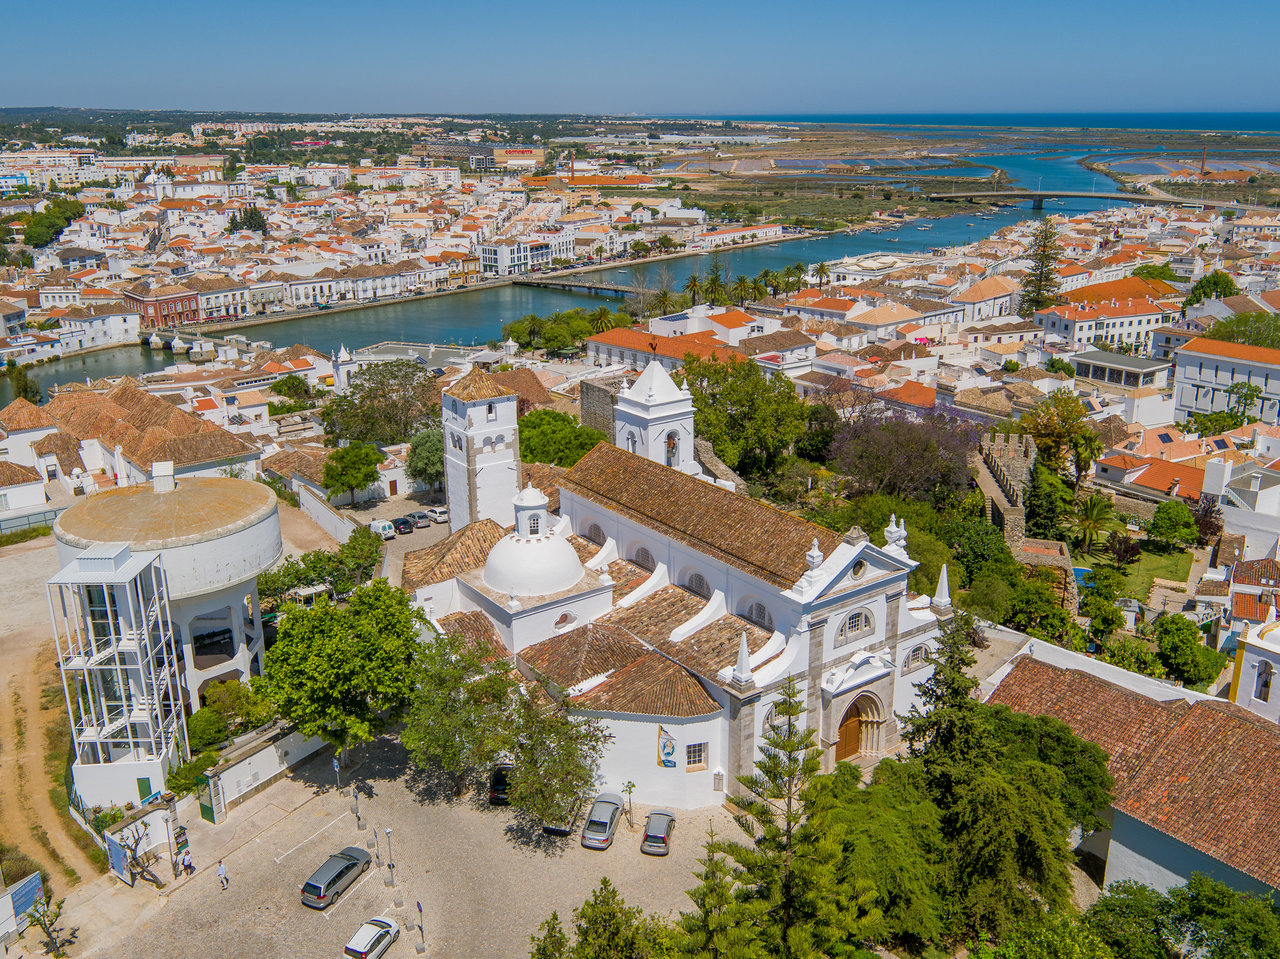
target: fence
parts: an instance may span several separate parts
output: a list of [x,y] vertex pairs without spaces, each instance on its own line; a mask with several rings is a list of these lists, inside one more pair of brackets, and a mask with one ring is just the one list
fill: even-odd
[[20,530],[44,526],[51,526],[58,515],[68,507],[63,506],[55,509],[45,509],[23,514],[0,517],[0,534],[15,532]]

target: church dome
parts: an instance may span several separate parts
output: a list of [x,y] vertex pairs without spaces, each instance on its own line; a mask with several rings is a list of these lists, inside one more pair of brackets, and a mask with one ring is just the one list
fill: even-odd
[[513,533],[500,540],[490,552],[484,568],[483,579],[486,585],[505,594],[520,596],[536,596],[554,593],[573,587],[584,576],[584,569],[576,551],[568,541],[548,530],[541,535],[525,536]]

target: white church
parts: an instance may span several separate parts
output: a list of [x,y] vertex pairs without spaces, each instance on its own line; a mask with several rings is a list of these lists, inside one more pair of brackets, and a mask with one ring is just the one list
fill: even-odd
[[693,456],[693,400],[655,361],[617,397],[614,444],[601,443],[568,471],[536,467],[543,489],[521,481],[516,395],[476,369],[443,392],[443,413],[451,534],[442,543],[407,555],[403,583],[440,631],[461,633],[496,654],[512,656],[521,673],[563,694],[576,712],[600,718],[614,736],[601,765],[600,786],[616,790],[630,780],[639,802],[687,809],[716,805],[737,791],[737,776],[749,774],[784,681],[797,679],[828,770],[841,759],[871,765],[901,745],[897,716],[908,712],[929,666],[925,660],[951,610],[945,568],[935,598],[909,593],[905,526],[892,521],[882,549],[856,528],[843,536],[736,492],[705,474]]

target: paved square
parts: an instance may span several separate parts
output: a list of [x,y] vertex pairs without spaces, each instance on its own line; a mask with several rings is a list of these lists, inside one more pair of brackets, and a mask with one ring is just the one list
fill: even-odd
[[[354,777],[363,789],[358,808],[366,827],[360,830],[351,809],[350,773],[344,771],[342,795],[337,793],[328,756],[305,765],[297,777],[274,785],[245,804],[247,815],[214,828],[192,826],[192,847],[199,873],[164,898],[144,887],[128,891],[133,902],[162,898],[163,908],[148,909],[131,932],[112,944],[81,941],[88,954],[118,957],[255,957],[341,956],[342,948],[364,918],[388,913],[407,927],[389,956],[415,956],[417,903],[422,904],[428,956],[520,959],[528,955],[530,936],[553,909],[566,920],[606,875],[615,883],[629,904],[670,916],[689,906],[686,896],[710,819],[719,834],[737,833],[729,815],[719,808],[679,814],[671,855],[659,858],[639,853],[640,830],[647,807],[636,807],[634,833],[622,822],[612,848],[601,853],[580,848],[577,835],[555,840],[525,826],[510,810],[489,808],[483,794],[453,799],[447,788],[407,767],[403,752],[393,740],[382,740],[360,751]],[[369,871],[323,913],[300,905],[298,888],[327,855],[349,845],[365,846],[377,855]],[[221,853],[228,869],[229,889],[220,891],[213,866]],[[389,887],[387,827],[395,866],[395,888]]]

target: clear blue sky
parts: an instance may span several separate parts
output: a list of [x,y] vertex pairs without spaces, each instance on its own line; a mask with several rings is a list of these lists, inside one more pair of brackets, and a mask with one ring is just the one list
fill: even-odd
[[786,2],[699,0],[443,3],[426,0],[348,0],[195,2],[191,0],[73,0],[57,4],[5,2],[6,50],[0,105],[340,112],[629,112],[662,114],[980,112],[1280,111],[1271,55],[1280,36],[1275,0],[1240,0],[1216,5],[1197,0],[1081,0],[1071,3],[1036,0],[851,0]]

